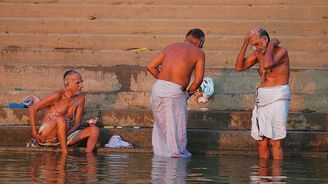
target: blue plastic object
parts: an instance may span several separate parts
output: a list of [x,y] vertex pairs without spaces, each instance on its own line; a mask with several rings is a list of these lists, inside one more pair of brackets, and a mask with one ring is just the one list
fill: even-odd
[[3,107],[5,108],[23,108],[27,107],[23,104],[13,103],[11,103],[6,106]]

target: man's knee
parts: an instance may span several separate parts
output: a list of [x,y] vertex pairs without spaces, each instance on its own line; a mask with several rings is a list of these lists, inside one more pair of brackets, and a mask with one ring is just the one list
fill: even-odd
[[258,143],[258,147],[261,148],[267,148],[268,144],[268,142],[267,138],[262,139],[264,140],[260,140],[256,143]]
[[90,135],[99,135],[99,131],[100,131],[98,127],[96,126],[91,126],[88,128],[90,132]]
[[277,148],[281,147],[281,143],[280,140],[270,140],[270,146],[273,148]]
[[64,118],[60,117],[58,117],[56,121],[57,128],[60,129],[64,129],[66,132],[66,125],[67,127],[66,120]]

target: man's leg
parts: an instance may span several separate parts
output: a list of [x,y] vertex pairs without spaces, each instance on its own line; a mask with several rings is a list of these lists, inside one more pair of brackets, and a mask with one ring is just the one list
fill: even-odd
[[270,156],[269,151],[269,147],[268,149],[269,143],[268,137],[267,139],[265,136],[263,140],[260,140],[256,143],[258,143],[258,148],[259,158],[264,159],[269,159]]
[[152,110],[154,122],[153,126],[152,135],[152,141],[153,151],[154,155],[158,155],[167,157],[168,155],[169,157],[169,150],[167,142],[167,133],[165,111],[165,107],[163,101],[164,100],[162,97],[152,96]]
[[283,152],[281,146],[281,141],[279,140],[270,140],[270,144],[272,153],[273,159],[283,159],[284,155],[283,157]]
[[269,159],[259,159],[258,162],[258,176],[260,176],[259,181],[259,183],[267,183],[270,181],[266,178],[265,177],[269,175]]
[[39,130],[40,133],[39,133],[43,139],[47,142],[48,141],[52,141],[57,138],[57,121],[55,120],[51,120],[53,121],[48,121],[43,123]]
[[72,145],[83,139],[88,138],[87,143],[86,152],[88,153],[92,152],[98,140],[99,134],[99,128],[96,126],[95,125],[91,125],[91,126],[80,131],[69,143],[69,145]]
[[67,149],[66,138],[67,137],[66,134],[66,120],[63,118],[58,118],[57,121],[57,136],[59,140],[61,147],[62,153],[66,154],[68,153]]

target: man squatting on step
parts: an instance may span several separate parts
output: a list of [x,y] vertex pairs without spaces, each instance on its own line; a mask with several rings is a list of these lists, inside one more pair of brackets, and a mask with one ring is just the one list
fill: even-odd
[[[187,120],[187,100],[199,87],[203,80],[205,65],[205,55],[202,49],[205,39],[205,35],[201,29],[192,29],[187,33],[185,41],[181,43],[176,43],[169,45],[165,48],[156,56],[151,60],[147,67],[148,70],[157,80],[154,85],[152,91],[151,99],[154,122],[152,136],[153,154],[166,157],[190,157],[191,153],[186,150],[187,142],[187,134],[186,130]],[[188,90],[187,89],[194,71],[194,80]]]
[[[266,159],[270,157],[269,148],[271,146],[272,157],[275,159],[283,159],[283,153],[280,140],[286,137],[286,125],[290,101],[289,76],[290,71],[288,54],[286,49],[279,46],[279,40],[275,38],[270,38],[268,32],[262,28],[255,28],[246,34],[241,50],[237,58],[235,66],[236,71],[244,71],[259,63],[259,74],[261,80],[256,92],[256,104],[253,110],[252,121],[251,135],[258,143],[258,147],[259,157]],[[245,54],[249,43],[254,47],[254,52],[245,58]]]
[[[89,121],[89,127],[82,130],[78,130],[81,122],[85,104],[85,95],[80,93],[83,87],[82,75],[76,71],[70,70],[65,73],[63,79],[65,88],[60,90],[55,91],[47,97],[29,108],[29,115],[32,132],[32,135],[40,145],[45,145],[58,144],[58,139],[63,153],[67,153],[67,145],[72,145],[83,139],[88,138],[86,152],[92,152],[95,146],[99,136],[99,128],[95,127],[96,120]],[[46,108],[46,110],[44,118],[38,132],[36,129],[36,119],[38,111]]]

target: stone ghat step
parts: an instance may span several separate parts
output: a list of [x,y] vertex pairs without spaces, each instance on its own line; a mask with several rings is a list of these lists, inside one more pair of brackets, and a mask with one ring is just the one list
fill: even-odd
[[35,0],[17,0],[13,1],[9,0],[2,0],[2,2],[13,3],[31,3],[46,4],[50,3],[52,4],[56,3],[57,4],[70,4],[75,3],[92,5],[93,4],[116,5],[160,5],[192,5],[196,6],[205,5],[242,5],[246,6],[259,5],[265,6],[270,5],[298,5],[296,6],[305,5],[328,5],[327,0],[290,0],[287,2],[284,0],[267,1],[265,2],[261,0],[250,0],[246,1],[236,0],[219,0],[221,1],[213,0],[201,0],[203,1],[195,0],[178,0],[180,1],[172,0],[159,1],[149,0],[126,0],[118,2],[117,0],[56,0],[58,1],[48,0],[37,1]]
[[[135,48],[144,47],[157,50],[162,49],[167,45],[172,43],[184,41],[185,32],[189,29],[185,29],[187,30],[178,35],[151,35],[147,34],[143,35],[121,34],[98,34],[94,33],[88,34],[44,34],[32,33],[34,34],[26,33],[11,33],[13,34],[0,33],[0,47],[9,50],[12,48],[31,48],[54,49],[65,49],[74,48],[79,50],[90,49],[98,50],[99,49],[106,49],[125,50],[131,48]],[[287,50],[296,51],[303,51],[324,52],[328,50],[328,36],[322,36],[312,35],[310,36],[278,36],[278,38],[281,42],[280,46],[287,48]],[[237,36],[221,35],[208,35],[204,47],[205,50],[239,50],[243,44],[244,35]]]
[[113,18],[105,19],[100,18],[95,21],[91,21],[85,17],[68,18],[33,18],[23,17],[19,18],[15,17],[0,17],[0,32],[5,33],[28,33],[33,34],[37,33],[46,34],[115,34],[154,35],[160,35],[164,34],[177,35],[184,35],[190,28],[197,27],[201,28],[205,32],[206,36],[217,35],[229,35],[244,36],[247,30],[260,25],[264,27],[274,36],[324,36],[327,34],[328,24],[326,24],[324,20],[293,21],[283,20],[285,21],[273,20],[264,21],[260,20],[242,20],[228,19],[220,20],[208,18],[204,20],[194,19],[132,19],[117,19]]
[[90,5],[75,3],[76,4],[32,3],[8,3],[2,2],[1,5],[0,17],[88,17],[90,15],[103,18],[142,18],[187,19],[191,18],[206,19],[210,17],[213,19],[241,19],[258,20],[260,15],[261,19],[290,20],[303,20],[326,19],[328,7],[326,4],[322,5],[308,5],[298,6],[278,5],[273,8],[271,4],[257,6],[255,5],[249,6],[249,4],[241,6],[221,5],[221,4],[205,6],[179,5],[141,5],[137,6],[133,4],[131,5],[114,5],[94,4]]
[[[237,130],[249,130],[251,127],[251,121],[252,111],[226,111],[208,110],[204,111],[198,110],[188,110],[188,122],[187,127],[190,129]],[[86,126],[86,121],[92,117],[99,117],[98,127],[127,128],[131,127],[140,128],[149,128],[153,127],[153,119],[151,110],[145,109],[86,109],[82,122],[82,126]],[[288,117],[287,128],[288,131],[328,131],[328,113],[310,113],[290,112]],[[26,108],[22,109],[0,108],[0,125],[29,125],[28,111]],[[44,116],[44,112],[42,111],[37,118],[39,126]]]
[[[131,65],[101,66],[61,66],[35,65],[12,65],[0,65],[0,72],[1,90],[5,90],[10,91],[16,88],[21,88],[25,91],[51,91],[63,88],[62,74],[66,71],[73,68],[82,74],[84,81],[84,91],[89,92],[103,92],[107,93],[112,92],[150,92],[156,79],[148,72],[145,66]],[[256,68],[243,72],[237,72],[231,68],[207,68],[204,75],[210,77],[214,80],[216,94],[254,94],[259,81],[258,72]],[[291,69],[290,76],[290,86],[292,94],[298,95],[327,94],[328,88],[328,69]]]
[[[139,108],[150,109],[150,100],[151,92],[117,92],[115,93],[87,93],[86,104],[87,108],[114,109],[128,109]],[[188,102],[188,107],[192,110],[198,110],[201,108],[208,108],[214,110],[226,110],[231,111],[235,110],[240,111],[249,110],[253,109],[255,101],[255,94],[223,93],[225,94],[214,94],[207,103],[198,103],[194,95]],[[314,94],[292,94],[291,99],[290,111],[295,112],[328,112],[328,96],[326,93],[320,94],[312,93]],[[4,106],[10,103],[21,103],[23,98],[27,96],[34,95],[42,99],[49,95],[51,91],[0,91],[0,106]]]
[[[143,51],[102,49],[98,50],[79,48],[63,48],[51,49],[29,48],[20,48],[22,47],[12,45],[2,49],[0,53],[1,54],[0,61],[1,64],[12,65],[13,63],[23,65],[37,65],[68,66],[72,67],[83,66],[96,66],[101,65],[105,66],[126,65],[133,65],[146,66],[154,56],[160,52],[160,50]],[[290,58],[290,64],[291,68],[305,69],[318,68],[328,68],[328,52],[297,51],[290,50],[288,53]],[[217,50],[205,50],[206,58],[206,68],[233,68],[235,65],[235,60],[240,50]]]
[[[213,150],[230,149],[243,150],[247,149],[256,150],[257,146],[256,141],[251,138],[250,131],[222,130],[212,130],[190,129],[188,131],[188,149],[192,151],[195,150]],[[284,151],[293,151],[326,152],[328,151],[328,132],[314,132],[290,131],[282,143]],[[143,148],[148,149],[152,147],[151,142],[151,136],[152,130],[151,128],[133,129],[128,128],[120,129],[114,129],[102,128],[100,133],[99,144],[102,148],[104,144],[106,144],[112,135],[120,135],[122,139],[133,144],[137,148]],[[18,127],[0,126],[0,146],[24,146],[31,136],[29,127]]]
[[[197,155],[204,154],[213,156],[218,155],[222,156],[227,155],[231,156],[231,155],[258,156],[257,150],[251,149],[221,149],[219,150],[192,150],[191,152],[194,156]],[[39,152],[43,153],[48,152],[53,152],[60,153],[61,151],[59,147],[35,147],[13,146],[0,146],[0,152],[5,153],[25,153],[23,154]],[[130,153],[153,154],[152,148],[109,148],[97,146],[94,152],[98,155],[116,153],[123,153],[125,154]],[[328,159],[328,152],[319,152],[301,151],[303,152],[295,151],[289,151],[284,150],[284,158],[313,158]],[[69,154],[74,153],[85,153],[85,147],[80,146],[76,147],[68,147]]]

